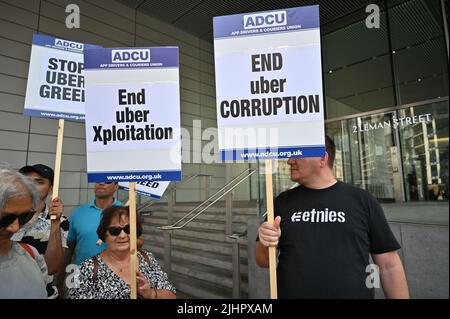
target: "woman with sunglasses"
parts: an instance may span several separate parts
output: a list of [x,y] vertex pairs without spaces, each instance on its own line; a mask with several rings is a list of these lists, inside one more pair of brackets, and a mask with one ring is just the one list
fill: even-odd
[[47,268],[43,256],[38,254],[37,250],[31,246],[27,245],[22,245],[12,241],[11,237],[34,216],[35,212],[34,208],[39,201],[39,196],[31,180],[19,173],[7,168],[0,168],[0,281],[2,289],[0,289],[0,299],[43,299],[47,298],[46,286],[50,278],[47,272]]
[[[79,270],[79,275],[74,284],[74,288],[69,289],[69,298],[76,299],[130,299],[131,270],[130,265],[130,238],[129,207],[112,206],[103,210],[102,217],[97,232],[99,238],[106,243],[106,250],[82,263]],[[138,260],[138,269],[136,274],[138,297],[144,299],[169,299],[176,298],[175,289],[169,281],[167,275],[161,268],[154,257],[150,252],[139,250],[137,254]],[[137,224],[137,238],[142,234],[142,228],[139,218]]]

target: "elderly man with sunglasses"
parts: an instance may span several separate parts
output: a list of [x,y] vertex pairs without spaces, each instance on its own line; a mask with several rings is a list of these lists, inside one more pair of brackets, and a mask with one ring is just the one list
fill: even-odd
[[[54,176],[54,171],[48,166],[41,164],[23,166],[19,172],[31,179],[39,193],[40,199],[36,212],[30,222],[13,235],[12,240],[30,245],[37,249],[38,253],[44,256],[48,269],[49,275],[57,275],[60,286],[60,290],[62,290],[62,281],[64,273],[64,262],[65,250],[67,247],[66,241],[69,228],[69,222],[66,216],[63,215],[64,205],[59,197],[54,198],[47,206],[47,199],[53,190]],[[56,299],[59,295],[58,290],[52,282],[47,288],[48,296],[49,299]],[[51,220],[51,216],[56,217]]]
[[39,202],[39,195],[32,181],[23,175],[8,168],[4,168],[0,167],[0,281],[1,285],[0,294],[1,299],[11,299],[15,298],[26,299],[43,299],[47,298],[46,286],[52,280],[48,275],[46,263],[42,255],[40,255],[36,249],[26,244],[20,244],[11,240],[11,237],[34,216],[36,208]]

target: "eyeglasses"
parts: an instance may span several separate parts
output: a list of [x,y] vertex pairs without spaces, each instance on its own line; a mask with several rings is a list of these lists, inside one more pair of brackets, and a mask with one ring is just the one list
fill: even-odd
[[35,210],[30,210],[30,211],[17,214],[11,213],[6,213],[6,215],[4,211],[4,216],[0,218],[0,228],[4,228],[7,227],[13,223],[17,218],[20,226],[22,226],[29,222],[33,216],[36,212]]
[[111,226],[107,228],[109,232],[112,236],[119,236],[122,231],[123,230],[128,236],[130,233],[130,225],[128,224],[123,227],[117,226]]
[[[117,226],[111,226],[107,228],[108,232],[113,236],[119,236],[122,231],[123,230],[128,236],[130,233],[130,225],[128,224],[123,227]],[[141,233],[138,229],[137,233],[137,237],[140,237]]]

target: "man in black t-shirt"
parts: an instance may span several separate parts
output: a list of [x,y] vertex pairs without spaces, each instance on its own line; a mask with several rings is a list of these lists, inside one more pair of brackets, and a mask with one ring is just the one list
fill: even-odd
[[326,135],[326,153],[324,158],[290,158],[287,163],[291,166],[291,179],[302,185],[280,194],[274,201],[275,219],[273,224],[265,222],[260,226],[255,251],[257,264],[262,267],[268,267],[268,246],[278,247],[277,281],[279,298],[374,298],[374,267],[369,261],[370,253],[378,269],[382,285],[387,298],[409,298],[409,294],[404,270],[397,251],[400,247],[388,225],[381,207],[375,198],[366,191],[338,181],[334,178],[332,170],[335,152],[335,146],[332,140]]

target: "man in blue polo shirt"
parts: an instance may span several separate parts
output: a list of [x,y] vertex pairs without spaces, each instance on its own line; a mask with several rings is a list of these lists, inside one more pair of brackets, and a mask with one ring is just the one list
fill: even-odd
[[114,194],[118,188],[118,183],[96,183],[94,189],[95,195],[95,199],[91,202],[74,209],[70,218],[69,231],[67,242],[68,247],[67,251],[66,260],[67,264],[71,263],[74,251],[76,264],[80,265],[83,261],[96,255],[106,248],[105,242],[97,246],[98,237],[97,231],[101,218],[102,210],[110,206],[115,205],[123,206],[123,203],[114,198]]

